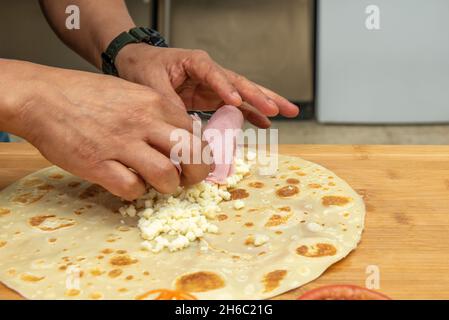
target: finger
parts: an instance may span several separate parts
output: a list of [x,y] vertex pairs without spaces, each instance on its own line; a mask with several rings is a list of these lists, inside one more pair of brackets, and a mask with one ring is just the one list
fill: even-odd
[[144,194],[146,188],[144,181],[128,168],[121,163],[113,160],[108,160],[102,162],[84,174],[84,178],[100,185],[115,195],[130,201],[135,199]]
[[122,163],[134,169],[144,180],[158,191],[162,193],[171,193],[175,192],[180,183],[179,175],[178,171],[170,159],[142,141],[139,143],[134,143],[124,148],[119,159]]
[[247,120],[254,125],[260,128],[261,128],[265,129],[270,127],[271,126],[271,122],[266,115],[262,114],[259,110],[254,107],[247,104],[248,103],[243,103],[239,108],[242,112],[246,120]]
[[259,110],[264,114],[268,116],[276,116],[279,111],[278,107],[273,100],[272,100],[267,96],[253,83],[244,77],[235,73],[228,71],[233,80],[234,84],[244,100]]
[[162,123],[157,129],[153,128],[149,128],[147,138],[147,142],[173,161],[179,161],[182,170],[181,177],[181,185],[190,185],[195,184],[205,179],[208,175],[212,168],[212,159],[209,146],[206,142],[202,140],[200,136],[196,136],[186,130],[172,126],[166,123]]
[[298,116],[299,112],[299,107],[294,104],[290,102],[286,99],[270,90],[259,85],[257,85],[260,90],[274,101],[278,107],[281,115],[285,116],[286,117],[294,117]]
[[197,51],[196,55],[190,62],[186,64],[186,70],[190,77],[207,85],[227,104],[238,106],[242,104],[242,98],[236,88],[222,69],[210,58],[208,54],[202,51]]

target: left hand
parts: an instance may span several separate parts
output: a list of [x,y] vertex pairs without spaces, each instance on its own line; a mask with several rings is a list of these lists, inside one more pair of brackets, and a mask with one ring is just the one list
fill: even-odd
[[164,95],[174,103],[188,110],[209,111],[215,110],[223,104],[238,106],[244,114],[247,120],[259,127],[266,128],[271,126],[267,116],[274,116],[278,114],[288,117],[295,117],[299,112],[298,107],[272,91],[252,82],[244,77],[222,67],[215,62],[211,58],[205,51],[170,48],[153,47],[146,44],[131,44],[124,47],[119,53],[116,59],[116,66],[120,77],[130,81],[149,86]]

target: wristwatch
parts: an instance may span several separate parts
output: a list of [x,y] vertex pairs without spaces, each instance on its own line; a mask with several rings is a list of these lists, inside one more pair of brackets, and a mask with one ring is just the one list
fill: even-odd
[[115,59],[121,49],[125,46],[132,43],[146,43],[153,46],[162,47],[168,47],[166,43],[164,38],[155,30],[149,28],[143,27],[136,27],[131,29],[127,32],[123,32],[113,39],[105,51],[101,54],[102,62],[102,69],[103,73],[111,75],[118,76],[118,72],[115,63]]

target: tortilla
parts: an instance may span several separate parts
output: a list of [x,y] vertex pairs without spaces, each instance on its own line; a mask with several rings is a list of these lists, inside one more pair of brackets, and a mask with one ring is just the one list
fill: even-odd
[[[344,257],[355,248],[361,237],[364,222],[365,208],[362,199],[347,183],[325,168],[299,158],[280,155],[279,170],[274,176],[261,176],[256,167],[231,191],[233,200],[220,203],[222,211],[213,222],[220,228],[218,234],[207,234],[187,248],[179,251],[154,253],[142,250],[140,244],[142,240],[136,226],[138,218],[122,217],[117,211],[125,203],[100,187],[80,179],[56,167],[51,167],[29,175],[0,192],[0,281],[28,299],[263,299],[272,297],[314,280],[331,265]],[[237,211],[232,204],[237,200],[244,200],[245,206]]]

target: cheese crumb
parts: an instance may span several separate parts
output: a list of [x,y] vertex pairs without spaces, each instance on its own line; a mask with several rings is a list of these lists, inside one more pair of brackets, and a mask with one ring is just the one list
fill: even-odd
[[234,209],[238,210],[242,209],[245,205],[245,202],[243,200],[237,199],[239,200],[235,200],[233,204]]
[[256,159],[257,155],[256,152],[252,151],[253,150],[248,150],[247,155],[246,153],[246,158],[248,161],[252,161]]
[[260,246],[264,244],[269,241],[270,238],[268,236],[260,234],[256,234],[254,237],[254,246]]
[[323,230],[323,227],[320,225],[314,222],[311,222],[307,224],[307,227],[310,231],[315,232],[319,232]]
[[[162,194],[151,188],[148,192],[128,206],[120,207],[119,212],[124,216],[139,217],[138,227],[144,240],[141,245],[142,249],[156,253],[166,249],[173,252],[187,247],[206,233],[218,233],[218,227],[208,220],[214,219],[221,210],[219,202],[231,200],[231,195],[227,190],[237,185],[250,170],[250,166],[241,159],[236,159],[234,168],[235,174],[227,178],[228,183],[224,185],[219,185],[203,181],[195,185],[187,187],[179,187],[174,194]],[[245,204],[240,199],[234,202],[234,208],[243,208]]]

